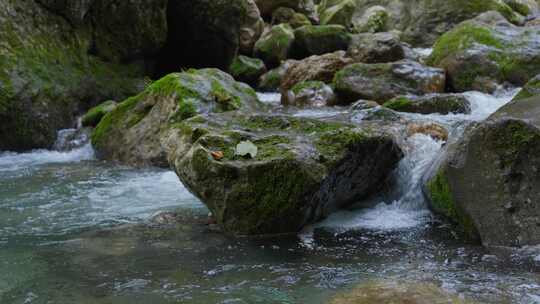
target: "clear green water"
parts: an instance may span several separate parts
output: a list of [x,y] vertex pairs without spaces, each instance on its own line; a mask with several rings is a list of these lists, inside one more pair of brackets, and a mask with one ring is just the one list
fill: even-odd
[[[357,229],[326,230],[319,228],[306,237],[294,237],[276,240],[247,240],[228,238],[206,225],[207,210],[184,189],[172,172],[156,170],[139,171],[92,160],[91,151],[62,153],[44,151],[27,154],[1,154],[0,159],[0,303],[272,303],[321,303],[357,284],[378,279],[435,284],[450,292],[485,303],[536,303],[540,294],[540,265],[534,261],[535,256],[526,254],[502,255],[496,258],[481,248],[456,239],[448,227],[429,220],[415,227],[395,230]],[[154,224],[148,221],[155,212],[163,210],[180,210],[176,224]]]

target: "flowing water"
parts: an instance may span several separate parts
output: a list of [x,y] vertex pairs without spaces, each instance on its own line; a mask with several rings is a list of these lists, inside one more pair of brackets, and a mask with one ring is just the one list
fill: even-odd
[[[440,153],[443,143],[421,134],[408,138],[404,157],[395,173],[395,185],[384,194],[371,199],[372,208],[353,208],[336,213],[321,223],[308,228],[296,237],[258,240],[234,239],[215,231],[206,223],[208,210],[182,186],[173,172],[154,169],[138,170],[96,160],[89,144],[69,151],[37,151],[21,154],[4,152],[0,154],[0,303],[156,303],[325,303],[337,294],[347,293],[349,289],[360,284],[381,281],[433,284],[450,293],[480,303],[540,303],[540,248],[530,248],[509,252],[490,252],[477,245],[467,243],[446,223],[436,218],[428,211],[421,193],[421,177],[434,158]],[[450,128],[458,128],[466,121],[482,120],[510,100],[516,91],[505,91],[493,96],[471,91],[467,96],[472,103],[473,113],[469,115],[407,115],[412,119],[436,122]],[[340,115],[344,108],[295,110],[292,115],[317,117]],[[158,211],[178,211],[170,223],[164,215],[160,224],[149,221]],[[279,94],[263,94],[261,99],[278,107]],[[66,142],[75,130],[60,133],[59,138]]]

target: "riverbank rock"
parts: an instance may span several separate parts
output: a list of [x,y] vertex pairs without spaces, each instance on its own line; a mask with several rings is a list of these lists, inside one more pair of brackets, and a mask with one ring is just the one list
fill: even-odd
[[170,74],[155,82],[138,95],[129,98],[121,103],[111,112],[105,115],[92,134],[92,141],[98,157],[136,166],[149,166],[168,167],[165,150],[160,144],[160,134],[171,124],[177,123],[201,113],[241,110],[255,111],[263,107],[253,90],[245,84],[237,82],[229,75],[216,69],[204,69]]
[[[318,220],[337,208],[343,207],[378,190],[389,173],[394,169],[402,154],[391,137],[377,133],[376,128],[360,127],[334,122],[325,122],[307,118],[262,114],[242,114],[232,113],[200,115],[185,121],[170,131],[168,137],[163,139],[164,145],[169,147],[169,162],[185,185],[206,204],[219,224],[228,232],[238,235],[266,235],[298,232],[304,225]],[[251,152],[245,153],[244,149],[249,147]]]
[[255,42],[254,53],[255,57],[262,59],[268,67],[273,68],[278,66],[291,55],[291,49],[293,45],[295,37],[293,29],[287,24],[279,24],[266,31],[256,43]]
[[470,90],[488,91],[496,86],[485,84],[509,82],[514,85],[522,86],[530,79],[537,75],[540,68],[540,27],[536,26],[526,27],[515,26],[508,22],[497,12],[488,12],[474,19],[462,23],[444,35],[435,43],[433,52],[428,60],[429,64],[445,69],[448,73],[449,83],[453,90],[460,92]]
[[308,57],[312,55],[321,55],[341,50],[347,50],[350,40],[350,36],[345,27],[338,25],[320,25],[316,26],[304,26],[299,28],[294,31],[295,39],[294,44],[292,47],[293,57],[300,59]]
[[287,60],[282,62],[280,66],[269,71],[261,76],[259,80],[258,89],[264,91],[279,91],[281,84],[283,78],[284,78],[287,71],[292,64],[296,62],[295,60]]
[[264,62],[261,60],[256,58],[252,58],[245,56],[241,55],[235,58],[229,69],[230,73],[236,80],[250,84],[252,86],[257,86],[260,77],[267,71]]
[[83,127],[93,127],[97,126],[103,117],[108,113],[112,111],[117,107],[117,102],[110,100],[105,102],[104,102],[97,106],[89,110],[86,114],[81,117],[81,123]]
[[272,20],[271,24],[274,25],[285,23],[289,24],[293,29],[299,28],[299,27],[312,25],[311,21],[304,14],[298,13],[293,9],[285,7],[280,7],[273,12],[272,16]]
[[291,63],[290,67],[286,71],[281,83],[281,91],[285,92],[298,83],[306,81],[321,81],[327,83],[331,83],[336,73],[337,72],[352,62],[350,58],[346,57],[346,53],[343,51],[337,51],[337,52],[316,56],[311,56],[302,60]]
[[297,12],[305,15],[313,21],[318,21],[318,17],[316,13],[315,5],[313,0],[255,0],[256,3],[262,15],[270,17],[275,11],[277,9],[281,7],[285,7],[293,9]]
[[520,246],[540,244],[540,199],[539,192],[540,182],[538,171],[540,167],[540,98],[538,97],[516,100],[502,108],[486,121],[468,129],[463,139],[449,147],[447,154],[427,177],[424,190],[434,211],[449,218],[458,224],[468,237],[475,239],[480,239],[485,246]]
[[349,65],[342,69],[335,75],[334,82],[335,89],[338,96],[344,102],[348,101],[352,102],[361,99],[373,100],[382,103],[396,96],[408,94],[419,95],[431,93],[439,93],[444,92],[445,86],[445,72],[441,69],[424,66],[414,61],[403,60],[398,62],[371,64],[358,63]]
[[[0,150],[10,150],[21,151],[40,148],[50,148],[54,143],[58,130],[75,126],[76,117],[82,112],[104,100],[113,99],[122,99],[137,92],[140,88],[143,72],[136,66],[120,65],[114,62],[105,62],[101,58],[88,54],[94,41],[87,28],[80,28],[71,24],[62,16],[46,8],[34,1],[1,1],[0,6]],[[121,19],[126,16],[116,16]]]
[[413,95],[399,96],[388,101],[383,105],[386,107],[396,111],[403,112],[426,114],[431,114],[436,113],[444,115],[452,113],[469,114],[471,111],[470,103],[465,96],[458,94],[429,94],[427,95],[419,96]]
[[373,34],[369,33],[359,34],[353,35],[346,54],[356,62],[369,63],[380,63],[397,61],[405,59],[405,47],[401,42],[397,34],[388,32],[378,33]]

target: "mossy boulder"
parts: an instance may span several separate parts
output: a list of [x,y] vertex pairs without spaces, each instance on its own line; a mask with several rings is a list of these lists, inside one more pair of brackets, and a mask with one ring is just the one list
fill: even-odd
[[280,65],[282,61],[286,60],[290,56],[291,50],[295,37],[293,30],[288,24],[280,24],[273,27],[262,35],[260,39],[255,43],[254,52],[255,57],[262,59],[268,67],[276,67]]
[[296,84],[293,88],[282,95],[281,103],[285,105],[290,105],[302,107],[303,106],[310,106],[314,107],[331,106],[337,104],[337,98],[331,86],[328,85],[320,81],[307,81]]
[[355,18],[352,23],[355,32],[362,33],[371,33],[384,32],[389,30],[389,22],[390,14],[387,9],[381,6],[375,6],[368,8],[360,18]]
[[280,7],[273,12],[271,24],[275,25],[283,23],[287,23],[294,29],[304,26],[312,25],[312,22],[303,14],[296,12],[294,9],[286,7]]
[[332,83],[332,80],[337,72],[352,62],[352,60],[346,56],[345,51],[339,51],[318,56],[314,55],[299,61],[293,62],[287,70],[282,80],[280,89],[283,93],[289,90],[298,83],[308,81],[321,81],[327,83]]
[[366,33],[353,35],[346,54],[356,62],[369,63],[380,63],[397,61],[405,59],[405,47],[401,42],[397,34],[389,32],[384,32],[382,33]]
[[201,113],[234,111],[238,110],[253,111],[264,109],[254,91],[247,85],[236,81],[229,75],[217,69],[203,69],[170,74],[155,82],[142,92],[123,101],[112,111],[104,116],[92,134],[92,142],[99,158],[117,161],[127,164],[139,166],[155,166],[168,167],[165,150],[160,143],[160,134],[172,124],[179,123]]
[[313,26],[304,26],[299,28],[294,31],[295,39],[293,47],[293,57],[300,59],[308,57],[312,55],[321,55],[341,50],[347,50],[351,38],[345,27],[338,25],[323,25]]
[[416,95],[421,95],[431,93],[440,93],[444,92],[445,86],[445,75],[444,70],[425,66],[413,61],[404,60],[399,62],[370,64],[359,63],[348,65],[336,74],[334,80],[334,85],[336,92],[341,100],[347,102],[353,102],[359,99],[364,99],[373,100],[382,103],[396,96],[409,94]]
[[280,66],[269,71],[261,76],[259,80],[258,86],[258,90],[270,92],[274,92],[279,91],[280,86],[283,79],[287,71],[291,66],[291,65],[297,61],[293,60],[287,60],[282,62]]
[[70,24],[65,17],[55,13],[34,1],[1,1],[0,7],[0,150],[11,150],[20,151],[41,148],[50,148],[54,143],[58,130],[75,126],[77,116],[89,108],[106,99],[122,99],[137,92],[140,88],[143,71],[138,65],[130,65],[127,61],[121,65],[112,61],[105,62],[102,58],[89,54],[94,38],[90,34],[90,25],[78,25]]
[[[201,115],[185,121],[169,131],[168,142],[170,147],[169,161],[182,181],[211,211],[215,219],[227,232],[237,235],[268,235],[288,233],[296,233],[307,224],[317,221],[340,207],[344,207],[378,190],[383,184],[388,175],[396,166],[402,154],[391,137],[379,134],[374,130],[335,122],[325,122],[312,119],[266,114],[242,114],[230,113]],[[257,155],[247,156],[236,155],[237,145],[248,142],[257,147]]]
[[427,175],[424,191],[429,199],[431,208],[436,212],[447,217],[459,225],[466,235],[474,239],[479,239],[485,246],[520,246],[540,244],[540,197],[537,190],[540,186],[537,169],[540,165],[540,120],[538,114],[540,110],[540,98],[537,96],[532,98],[516,100],[500,109],[486,121],[469,128],[462,139],[451,145],[431,172]]
[[341,0],[339,1],[327,2],[320,7],[320,20],[321,24],[338,24],[349,28],[351,27],[352,17],[356,10],[358,1],[350,0]]
[[525,84],[530,79],[537,75],[540,65],[540,46],[538,42],[540,38],[540,27],[536,26],[526,27],[518,27],[509,23],[499,14],[495,12],[489,12],[469,21],[463,22],[449,32],[443,35],[436,43],[432,54],[428,59],[429,64],[443,68],[447,71],[451,88],[456,91],[479,90],[486,91],[495,86],[485,86],[486,82],[500,83],[507,82],[520,86]]
[[81,123],[83,127],[93,127],[97,126],[103,117],[108,113],[112,111],[116,108],[117,104],[115,101],[110,100],[104,102],[97,106],[89,110],[86,114],[81,117]]
[[271,17],[276,10],[282,7],[290,8],[294,10],[299,13],[303,14],[313,21],[318,21],[318,17],[316,13],[314,1],[312,0],[255,0],[256,3],[262,15],[266,17]]
[[539,96],[540,94],[540,75],[537,75],[526,83],[526,84],[519,92],[514,98],[513,100],[516,100],[529,98],[535,96]]
[[235,59],[229,68],[230,73],[236,80],[247,83],[253,86],[256,86],[258,82],[260,77],[266,72],[266,67],[263,61],[259,59],[255,58],[251,58],[246,56],[241,55],[235,58]]
[[458,94],[427,94],[429,95],[418,96],[414,95],[398,96],[384,103],[384,106],[393,110],[400,112],[427,114],[433,114],[435,113],[445,115],[453,113],[454,114],[469,114],[471,111],[470,103],[465,96]]

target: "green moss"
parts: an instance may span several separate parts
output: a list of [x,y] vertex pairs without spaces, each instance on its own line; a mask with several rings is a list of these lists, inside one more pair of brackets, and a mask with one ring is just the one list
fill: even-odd
[[507,1],[506,4],[516,12],[524,16],[529,16],[531,13],[530,7],[523,3],[518,0],[514,0],[510,1]]
[[477,235],[477,232],[472,219],[461,210],[457,206],[452,193],[450,185],[445,172],[441,170],[428,182],[427,187],[428,188],[431,201],[431,206],[434,210],[436,212],[443,215],[459,225],[462,228],[465,235],[470,238],[475,239]]
[[[122,123],[129,111],[133,109],[141,99],[143,95],[139,94],[139,95],[129,98],[123,102],[118,105],[114,110],[106,114],[101,120],[94,130],[92,134],[92,142],[94,146],[98,147],[102,142],[108,133],[114,128],[118,126]],[[133,125],[134,121],[129,120],[127,125]],[[140,118],[136,116],[135,120]]]
[[508,120],[503,123],[492,130],[495,133],[490,136],[495,139],[492,149],[497,152],[501,161],[501,165],[507,168],[513,165],[518,158],[521,152],[526,150],[536,143],[540,142],[540,136],[536,130],[534,130],[524,122],[517,120]]
[[412,101],[408,98],[403,96],[401,97],[395,98],[383,104],[383,106],[396,111],[405,111],[411,107],[412,105]]
[[216,101],[221,107],[222,111],[230,111],[239,109],[241,106],[241,101],[239,97],[231,93],[223,87],[219,81],[213,79],[212,84],[212,89],[211,93]]
[[304,81],[306,82],[301,82],[296,84],[291,90],[294,94],[298,94],[304,90],[308,89],[309,90],[313,89],[314,90],[319,90],[323,88],[326,84],[324,82],[318,81]]
[[343,129],[329,131],[321,135],[319,139],[315,143],[315,145],[321,154],[332,159],[336,159],[340,157],[340,153],[345,151],[352,146],[358,144],[362,142],[366,139],[366,134],[357,130],[352,129],[348,128],[341,128]]
[[266,69],[263,61],[259,59],[254,58],[250,58],[246,56],[240,55],[234,59],[229,69],[233,77],[237,79],[243,79],[258,78]]
[[505,48],[504,42],[492,35],[490,31],[486,28],[469,23],[465,23],[442,35],[437,41],[434,46],[433,52],[428,59],[429,64],[437,66],[446,58],[450,56],[459,54],[463,50],[469,48],[473,43],[477,43],[499,49]]
[[285,118],[280,116],[251,116],[251,117],[239,119],[238,123],[243,127],[250,130],[292,130],[304,134],[319,133],[337,130],[351,125],[334,122],[324,122],[319,120],[313,119],[290,117]]
[[96,126],[107,113],[113,110],[116,105],[117,104],[113,101],[107,101],[91,109],[82,117],[81,121],[83,126]]

